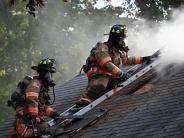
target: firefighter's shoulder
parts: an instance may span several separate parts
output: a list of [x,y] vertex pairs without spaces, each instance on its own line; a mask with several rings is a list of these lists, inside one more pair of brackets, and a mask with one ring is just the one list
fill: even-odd
[[41,83],[39,79],[35,78],[33,78],[30,83],[30,87],[32,87],[40,89],[41,85]]
[[95,47],[96,50],[100,52],[108,52],[109,50],[109,49],[107,44],[102,42],[98,42]]

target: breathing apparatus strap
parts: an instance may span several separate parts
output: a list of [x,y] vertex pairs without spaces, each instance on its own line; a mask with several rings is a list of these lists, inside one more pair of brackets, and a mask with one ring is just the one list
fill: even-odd
[[79,73],[79,75],[83,73],[82,72],[84,65],[83,65],[80,70]]
[[49,104],[52,105],[55,103],[55,95],[54,86],[52,87],[53,89],[53,97],[54,97],[52,102]]

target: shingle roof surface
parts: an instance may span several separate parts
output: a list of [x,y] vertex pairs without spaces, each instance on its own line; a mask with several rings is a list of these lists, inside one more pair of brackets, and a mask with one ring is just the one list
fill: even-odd
[[[140,89],[134,93],[128,95],[124,95],[121,93],[115,95],[98,106],[98,108],[109,109],[111,110],[102,118],[95,124],[83,130],[73,137],[90,138],[114,138],[118,137],[123,138],[151,138],[163,137],[172,138],[184,138],[184,89],[184,73],[183,69],[175,71],[172,75],[168,75],[163,77],[155,82],[151,82],[144,87],[144,89]],[[56,101],[54,107],[57,111],[61,112],[65,110],[74,104],[78,99],[80,94],[85,88],[87,84],[87,79],[84,75],[80,75],[65,83],[64,85],[56,87]],[[0,125],[0,138],[5,138],[10,129],[12,129],[11,125],[12,125],[13,120],[12,118]]]
[[[94,125],[90,127],[83,130],[74,137],[92,138],[96,137],[97,138],[149,138],[184,138],[184,73],[183,68],[174,73],[170,76],[163,77],[158,81],[147,84],[149,89],[141,94],[138,91],[130,95],[124,95],[118,94],[112,98],[111,98],[99,106],[102,108],[107,109],[111,109],[107,115],[101,119]],[[151,85],[152,89],[150,91],[149,88]]]

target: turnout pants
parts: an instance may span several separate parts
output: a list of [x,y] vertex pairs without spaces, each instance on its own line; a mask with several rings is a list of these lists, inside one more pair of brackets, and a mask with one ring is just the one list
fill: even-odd
[[85,106],[89,104],[93,101],[95,100],[113,88],[119,83],[121,82],[119,78],[115,78],[103,77],[98,77],[96,78],[89,78],[88,81],[88,85],[85,92],[82,95],[78,103],[77,102],[77,106]]

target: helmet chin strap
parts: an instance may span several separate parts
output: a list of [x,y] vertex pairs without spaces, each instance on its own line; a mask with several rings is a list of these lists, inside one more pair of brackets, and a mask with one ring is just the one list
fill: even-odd
[[43,79],[48,87],[54,87],[55,86],[55,82],[54,84],[52,77],[52,73],[50,72],[46,72],[43,77]]
[[53,89],[53,98],[54,96],[52,103],[51,101],[50,105],[53,105],[55,101],[55,94],[54,89],[55,84],[52,79],[52,73],[51,72],[47,72],[45,75],[45,78],[47,82],[47,86],[50,87],[52,87]]
[[110,37],[108,41],[108,42],[112,48],[113,47],[114,47],[118,50],[125,53],[125,55],[128,59],[128,53],[129,49],[127,45],[127,41],[128,42],[125,38],[123,41],[123,43],[121,46],[120,43],[116,42],[118,41],[112,37]]
[[50,105],[54,104],[55,100],[55,95],[54,88],[55,84],[52,79],[52,74],[51,76],[50,72],[39,72],[39,77],[42,81],[44,86],[45,85],[47,87],[51,87],[53,90],[52,89],[53,93],[53,101],[48,103],[50,104],[48,105]]
[[49,104],[52,105],[55,103],[55,95],[54,86],[52,87],[53,89],[53,101]]

